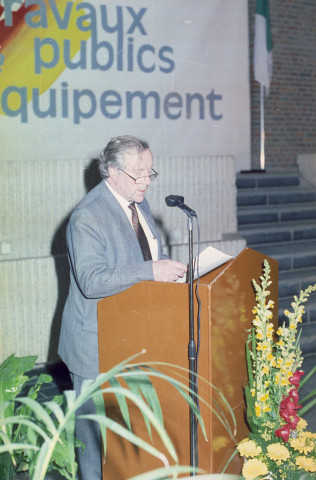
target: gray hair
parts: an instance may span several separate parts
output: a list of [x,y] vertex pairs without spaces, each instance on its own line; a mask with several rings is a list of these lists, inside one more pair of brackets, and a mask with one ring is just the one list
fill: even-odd
[[126,168],[125,153],[135,151],[138,153],[142,153],[144,151],[149,149],[149,144],[145,141],[133,136],[126,135],[112,138],[104,149],[100,154],[99,161],[99,170],[102,178],[105,179],[109,177],[109,167],[114,167],[121,170]]

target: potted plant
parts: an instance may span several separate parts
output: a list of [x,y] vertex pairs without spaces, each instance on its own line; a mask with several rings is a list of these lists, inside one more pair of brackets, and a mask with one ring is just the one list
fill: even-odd
[[[33,368],[37,357],[33,356],[18,358],[11,354],[0,367],[0,416],[1,420],[0,439],[0,479],[13,480],[19,471],[27,469],[32,480],[44,480],[46,473],[56,469],[61,475],[70,480],[75,478],[77,467],[75,460],[75,447],[79,445],[75,438],[74,429],[76,411],[87,399],[94,398],[98,414],[89,417],[100,424],[105,456],[107,447],[106,432],[110,429],[161,460],[164,468],[134,478],[146,478],[151,480],[165,478],[176,478],[178,474],[189,473],[192,469],[187,466],[180,466],[175,449],[164,427],[159,400],[149,377],[157,377],[172,384],[192,408],[205,434],[203,422],[189,387],[183,381],[183,372],[179,373],[179,380],[159,371],[152,365],[130,363],[136,356],[124,361],[107,372],[102,374],[93,382],[87,381],[84,385],[81,394],[76,398],[74,390],[65,391],[63,395],[43,404],[37,398],[42,385],[53,380],[47,375],[40,375],[33,386],[28,389],[25,396],[21,398],[21,393],[29,378],[25,373]],[[157,431],[167,452],[173,463],[171,466],[166,454],[157,450],[154,446],[135,435],[131,429],[127,399],[135,404],[142,412],[148,431],[153,428]],[[116,422],[105,415],[103,396],[108,394],[115,394],[126,426]],[[216,413],[220,417],[224,414],[220,411]],[[222,424],[227,425],[228,421],[224,419]],[[119,382],[123,380],[124,386]],[[173,371],[178,367],[173,366]]]
[[307,410],[316,404],[316,388],[305,399],[299,399],[299,390],[316,371],[316,365],[305,378],[301,368],[303,359],[299,344],[300,331],[298,327],[304,313],[304,304],[311,293],[316,291],[316,285],[310,286],[295,297],[291,305],[292,311],[284,310],[288,321],[275,332],[271,322],[273,301],[269,300],[270,270],[269,263],[265,260],[263,274],[260,285],[253,281],[256,294],[256,305],[253,311],[254,315],[253,326],[249,334],[246,349],[249,382],[245,388],[247,411],[247,418],[250,429],[249,437],[240,442],[237,447],[239,453],[245,460],[242,472],[242,479],[251,480],[257,478],[275,480],[315,480],[316,468],[316,434],[308,431],[306,422],[302,417]]

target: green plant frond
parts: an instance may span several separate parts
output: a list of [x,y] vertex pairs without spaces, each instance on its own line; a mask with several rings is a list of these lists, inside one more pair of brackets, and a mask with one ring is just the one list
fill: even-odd
[[[105,425],[108,429],[137,446],[148,452],[148,453],[162,461],[163,464],[167,466],[168,462],[167,457],[149,443],[145,441],[123,426],[122,425],[107,417],[101,417],[98,415],[88,414],[90,415],[81,415],[79,418],[92,420]],[[166,431],[160,431],[160,437],[166,447],[174,460],[178,461],[174,448],[172,444]]]
[[49,454],[49,450],[51,450],[51,454],[53,449],[51,447],[52,443],[51,439],[42,444],[42,445],[37,456],[34,471],[31,476],[32,480],[44,480],[46,475],[47,470],[51,455]]
[[315,396],[316,396],[316,388],[315,388],[304,397],[301,400],[300,398],[300,403],[304,403],[311,398]]
[[48,437],[44,430],[35,422],[32,420],[26,418],[22,418],[19,416],[14,416],[10,417],[7,417],[1,420],[1,421],[3,425],[9,424],[7,425],[15,425],[13,424],[21,425],[25,425],[29,427],[38,433],[42,438],[46,440]]
[[5,411],[9,406],[12,407],[12,413],[14,410],[14,402],[8,400],[1,403],[0,404],[0,418],[4,417],[5,413]]
[[[120,389],[110,388],[106,389],[107,393],[112,393],[119,392],[123,394],[133,402],[147,418],[153,426],[157,432],[170,454],[175,461],[177,461],[177,455],[174,447],[165,429],[157,419],[153,412],[142,398],[138,396],[133,393],[128,389],[121,387]],[[101,391],[104,393],[104,390]]]
[[253,341],[249,337],[246,343],[246,357],[247,369],[249,384],[252,385],[253,385],[254,380],[253,377],[252,362],[250,353],[249,344],[249,343]]
[[[190,389],[188,385],[175,379],[175,378],[169,376],[154,368],[163,366],[173,370],[173,374],[177,371],[184,372],[187,374],[191,372],[184,367],[164,362],[146,362],[146,369],[149,369],[148,375],[160,378],[165,380],[176,388],[184,399],[194,411],[197,418],[200,423],[203,433],[206,439],[206,433],[203,420],[195,403],[190,396],[197,398],[214,413],[227,431],[231,438],[235,440],[232,429],[227,430],[226,426],[230,423],[223,420],[212,404],[209,404],[206,400],[191,389]],[[197,380],[202,382],[213,389],[220,397],[229,412],[235,431],[236,425],[236,419],[229,403],[219,389],[203,377],[193,372],[191,374],[196,376]],[[142,367],[142,364],[136,364],[132,365],[128,365],[128,368],[138,366]],[[190,394],[189,396],[186,392]]]
[[[167,381],[174,386],[178,383],[179,391],[184,399],[189,402],[193,409],[196,409],[195,402],[188,396],[184,394],[185,390],[189,392],[192,395],[197,397],[197,394],[192,390],[186,384],[179,382],[173,378],[157,370],[154,370],[154,367],[164,366],[172,369],[175,371],[182,371],[187,373],[188,375],[189,369],[165,362],[146,362],[146,368],[151,369],[150,373],[148,375],[157,377]],[[114,374],[118,377],[122,376],[124,369],[132,369],[136,367],[144,367],[143,363],[128,364],[128,361],[140,355],[141,354],[136,354],[112,369],[108,372],[99,375],[92,385],[89,385],[84,393],[86,394],[86,398],[79,396],[76,401],[81,404],[85,402],[87,398],[103,384],[106,383]],[[198,380],[206,384],[217,392],[222,398],[229,412],[234,425],[235,430],[236,420],[234,414],[228,402],[219,390],[219,389],[201,376],[192,372],[192,374],[197,376]],[[207,402],[202,397],[198,396],[199,400],[212,410],[217,417],[226,429],[226,425],[225,423],[213,407]],[[196,415],[201,425],[204,435],[206,436],[204,425],[198,410],[196,410]],[[234,434],[230,428],[229,435],[234,439]],[[127,375],[125,371],[123,375]]]
[[[116,393],[116,399],[120,408],[120,409],[123,419],[129,430],[131,430],[131,424],[129,412],[125,396],[119,393]],[[116,378],[112,378],[108,380],[111,386],[119,389],[122,386]]]
[[238,451],[236,450],[234,450],[230,457],[227,461],[221,473],[225,473],[225,472],[232,460],[238,453]]
[[[104,417],[106,416],[105,404],[101,390],[99,394],[100,395],[95,395],[93,398],[97,414]],[[104,454],[106,455],[107,449],[107,441],[106,430],[106,426],[102,425],[100,425],[101,434],[103,445]]]
[[21,397],[23,398],[19,398],[19,402],[23,403],[29,406],[31,410],[32,410],[35,416],[45,424],[48,429],[52,434],[56,432],[56,429],[54,423],[49,415],[46,411],[44,407],[38,402],[34,400],[27,397]]
[[[64,393],[64,397],[66,401],[67,408],[68,410],[72,410],[74,408],[76,399],[76,392],[73,390],[67,390],[62,393]],[[57,403],[55,399],[53,399],[56,403]]]
[[[140,392],[151,409],[154,413],[158,420],[162,425],[164,424],[162,412],[158,396],[154,387],[151,381],[147,375],[142,369],[136,367],[136,374],[131,376],[132,377],[126,376],[123,377],[127,384],[130,389],[135,393]],[[147,431],[151,436],[150,425],[147,421]]]
[[302,378],[300,382],[299,389],[303,387],[310,379],[316,372],[316,364],[309,372],[307,375]]
[[255,413],[255,403],[254,398],[251,393],[248,385],[246,385],[245,388],[245,392],[247,409],[246,413],[249,426],[252,432],[255,433],[258,431],[258,428],[255,421],[256,416]]
[[[299,412],[300,416],[302,416],[308,411],[316,405],[316,398],[315,398],[309,402],[301,408]],[[312,396],[315,396],[316,392],[316,389],[314,389],[313,392],[305,397],[302,401],[304,404],[306,400]]]
[[0,454],[11,451],[20,450],[33,450],[38,451],[39,449],[40,448],[36,446],[31,444],[23,443],[9,443],[11,444],[1,445],[0,446]]
[[[206,439],[206,433],[203,420],[197,407],[194,399],[199,399],[199,401],[209,408],[220,421],[230,436],[235,440],[233,432],[229,426],[229,422],[224,415],[221,415],[222,409],[220,413],[214,408],[213,404],[208,403],[203,397],[198,394],[186,384],[175,379],[156,370],[152,370],[150,375],[164,378],[179,391],[180,394],[193,410],[199,422]],[[233,425],[233,431],[236,427],[236,421],[235,416],[228,401],[219,389],[201,376],[191,372],[197,379],[197,381],[201,381],[216,392],[227,409],[230,415]],[[157,365],[170,366],[175,369],[189,373],[190,371],[183,367],[172,365],[162,362],[153,362],[152,365]],[[146,366],[151,365],[150,361]]]
[[49,402],[45,402],[45,406],[52,412],[59,423],[63,422],[65,418],[62,408],[56,403],[52,401],[47,401]]
[[156,469],[130,478],[127,480],[158,480],[177,479],[179,474],[189,474],[193,472],[196,473],[206,473],[202,469],[198,469],[188,466],[183,466],[175,465],[167,467]]

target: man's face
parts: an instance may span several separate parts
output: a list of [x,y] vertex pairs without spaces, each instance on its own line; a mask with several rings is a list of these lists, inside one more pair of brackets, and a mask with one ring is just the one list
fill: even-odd
[[110,176],[109,181],[111,185],[122,197],[131,202],[139,203],[143,201],[148,187],[150,185],[151,181],[148,176],[151,172],[153,160],[150,150],[146,150],[141,153],[130,151],[132,152],[125,153],[126,166],[124,169],[128,174],[135,178],[140,177],[144,177],[142,182],[136,184],[132,178],[122,171],[120,171],[115,168],[111,168],[109,172]]

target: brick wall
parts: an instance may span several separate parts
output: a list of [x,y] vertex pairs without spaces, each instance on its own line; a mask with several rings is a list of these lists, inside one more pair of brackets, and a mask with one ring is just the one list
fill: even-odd
[[[265,147],[265,167],[267,171],[291,172],[297,170],[296,157],[300,154],[311,154],[316,152],[316,0],[270,0],[270,17],[272,29],[273,47],[273,74],[269,97],[265,99],[265,130],[266,134]],[[253,51],[255,0],[249,0],[250,71],[251,107],[251,135],[252,169],[259,169],[260,141],[260,88],[258,83],[254,81],[253,70]]]

